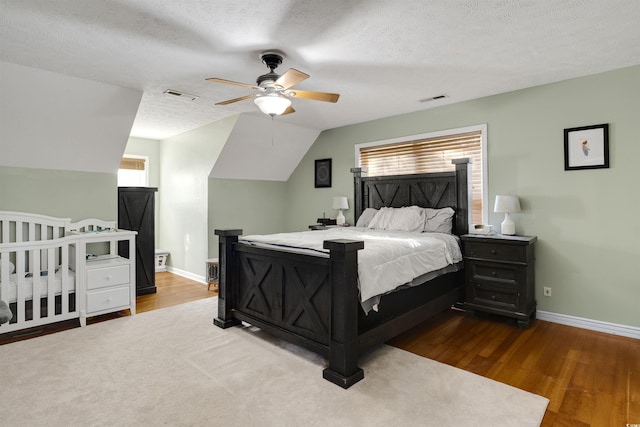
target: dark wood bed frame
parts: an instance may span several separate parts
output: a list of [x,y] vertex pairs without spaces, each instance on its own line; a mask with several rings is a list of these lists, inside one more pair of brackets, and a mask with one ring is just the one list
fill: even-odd
[[[323,372],[324,378],[344,388],[349,387],[365,377],[363,371],[358,365],[359,358],[366,350],[395,336],[462,301],[464,296],[463,272],[448,273],[432,280],[428,286],[406,287],[383,296],[377,312],[364,313],[359,300],[357,280],[357,252],[365,246],[363,241],[341,240],[324,241],[324,248],[330,250],[329,258],[245,245],[237,241],[243,230],[214,230],[219,237],[219,260],[220,266],[218,312],[213,324],[225,329],[245,321],[274,335],[312,350],[328,358],[328,365]],[[378,177],[363,177],[361,168],[353,168],[355,189],[355,219],[368,207],[378,208],[384,206],[398,207],[415,205],[434,208],[451,207],[455,208],[454,233],[459,235],[467,233],[470,213],[471,168],[470,159],[453,159],[457,171],[450,172]]]

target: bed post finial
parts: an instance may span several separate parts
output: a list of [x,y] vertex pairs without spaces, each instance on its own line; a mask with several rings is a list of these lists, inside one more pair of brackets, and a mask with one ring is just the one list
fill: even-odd
[[366,174],[367,170],[366,168],[357,167],[349,169],[354,175],[354,217],[353,224],[355,225],[363,210],[364,197],[362,179],[364,174]]
[[[472,165],[473,159],[469,158],[460,158],[458,159],[453,159],[452,162],[456,168],[456,184],[459,190],[457,192],[457,202],[458,210],[456,214],[456,234],[460,235],[468,233],[470,222],[471,224],[472,212]],[[459,191],[464,188],[468,191]]]

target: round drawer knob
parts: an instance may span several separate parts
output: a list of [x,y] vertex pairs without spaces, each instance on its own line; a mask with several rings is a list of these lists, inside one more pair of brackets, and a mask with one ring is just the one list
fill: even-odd
[[111,275],[107,275],[106,278],[106,280],[111,280],[112,276]]
[[491,254],[496,255],[497,253],[498,252],[494,249],[492,249],[491,252]]
[[473,256],[475,256],[475,253],[472,251],[470,251],[470,255]]
[[491,299],[495,301],[496,300],[496,296],[494,295],[492,295]]
[[490,274],[494,277],[498,276],[496,275],[498,274],[494,271]]

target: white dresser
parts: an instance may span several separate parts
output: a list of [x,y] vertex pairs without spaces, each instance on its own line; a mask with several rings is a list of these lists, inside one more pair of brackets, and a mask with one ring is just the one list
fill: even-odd
[[[79,280],[77,285],[84,288],[80,295],[85,295],[79,299],[80,310],[80,322],[83,327],[86,323],[86,317],[94,316],[127,309],[134,315],[136,305],[135,240],[137,232],[125,230],[112,231],[71,233],[79,237],[78,242],[74,249],[78,251],[78,260],[86,260],[73,267]],[[118,255],[118,244],[130,245],[127,253],[131,254],[130,258],[125,258]],[[77,259],[73,255],[71,259]]]

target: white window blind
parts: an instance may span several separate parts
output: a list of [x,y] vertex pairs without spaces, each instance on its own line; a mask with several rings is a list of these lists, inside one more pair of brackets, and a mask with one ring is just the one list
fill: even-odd
[[472,184],[473,188],[472,203],[473,224],[483,224],[482,213],[483,209],[482,130],[473,131],[429,138],[412,140],[390,144],[365,147],[360,147],[360,166],[367,169],[367,175],[372,176],[453,171],[456,167],[451,163],[451,159],[467,157],[473,159],[472,170]]
[[145,159],[141,158],[131,158],[125,157],[121,159],[120,168],[118,169],[135,170],[145,170]]

